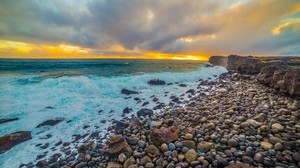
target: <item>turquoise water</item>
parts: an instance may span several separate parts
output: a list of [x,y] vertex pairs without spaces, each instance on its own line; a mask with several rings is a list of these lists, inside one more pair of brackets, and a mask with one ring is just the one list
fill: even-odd
[[[126,116],[130,116],[143,107],[142,104],[147,101],[150,103],[143,108],[152,108],[158,105],[158,102],[153,102],[151,96],[155,95],[159,103],[169,104],[171,95],[180,96],[191,88],[195,89],[198,85],[197,80],[203,79],[213,78],[213,75],[218,75],[226,71],[223,67],[205,67],[206,62],[188,61],[175,61],[125,60],[0,60],[0,118],[7,118],[18,117],[19,120],[0,125],[0,136],[19,131],[32,131],[32,139],[16,146],[10,150],[0,155],[0,167],[17,167],[23,163],[34,162],[37,155],[49,151],[46,157],[60,150],[53,151],[49,150],[56,143],[60,141],[67,142],[71,142],[73,139],[72,135],[77,134],[82,135],[96,131],[102,131],[100,136],[103,136],[110,125],[110,122],[102,123],[99,121],[104,120],[121,119],[122,112],[124,108],[128,107],[132,109],[132,113]],[[65,120],[54,126],[49,126],[36,128],[41,122],[59,117]],[[169,85],[157,86],[151,86],[146,83],[151,79],[160,79],[165,81]],[[138,91],[140,94],[129,96],[121,94],[122,88]],[[49,148],[45,149],[41,149],[35,145],[49,143]],[[180,87],[178,83],[187,85],[187,87]],[[139,98],[141,102],[134,100],[134,98]],[[44,138],[48,135],[52,136],[49,138]],[[85,129],[84,126],[90,126]]]

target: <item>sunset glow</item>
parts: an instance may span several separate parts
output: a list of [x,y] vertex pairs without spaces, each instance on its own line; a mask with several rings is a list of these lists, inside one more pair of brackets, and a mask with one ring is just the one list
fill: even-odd
[[176,59],[207,60],[209,56],[214,55],[240,54],[245,55],[298,55],[300,50],[299,46],[300,36],[300,2],[292,0],[285,1],[275,0],[234,0],[209,2],[193,0],[188,2],[184,1],[140,1],[136,3],[128,1],[108,1],[84,0],[79,2],[58,0],[41,2],[32,0],[22,2],[18,4],[5,0],[0,6],[0,58],[35,58],[39,59],[58,58],[84,58],[143,59]]

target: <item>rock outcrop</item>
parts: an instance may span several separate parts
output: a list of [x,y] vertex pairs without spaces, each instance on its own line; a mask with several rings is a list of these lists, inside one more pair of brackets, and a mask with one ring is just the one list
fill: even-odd
[[20,131],[18,132],[13,133],[3,136],[4,137],[0,137],[0,154],[2,154],[3,153],[22,142],[32,139],[31,134],[31,132],[27,131]]
[[227,69],[229,70],[233,70],[241,73],[250,74],[258,74],[260,71],[265,65],[265,63],[260,62],[257,58],[250,56],[244,56],[230,55],[229,57],[228,55],[228,60]]
[[269,65],[271,66],[264,67],[261,71],[257,76],[256,78],[258,82],[264,84],[264,85],[272,87],[278,91],[278,92],[290,95],[291,97],[300,98],[300,68],[290,67],[286,65]]
[[106,147],[102,150],[101,151],[102,154],[112,156],[117,156],[122,153],[124,153],[126,156],[127,157],[131,155],[132,154],[132,150],[125,139],[122,135],[113,135],[106,143]]
[[228,57],[224,56],[212,56],[209,58],[209,62],[214,65],[219,66],[227,67]]
[[210,63],[217,65],[221,65],[225,67],[229,70],[235,71],[240,73],[245,74],[257,75],[256,80],[260,83],[273,88],[279,92],[296,98],[300,97],[300,69],[299,58],[291,57],[260,57],[246,56],[230,55],[228,57],[227,66],[222,65],[225,61],[224,62],[225,57],[221,56],[212,56],[210,59]]

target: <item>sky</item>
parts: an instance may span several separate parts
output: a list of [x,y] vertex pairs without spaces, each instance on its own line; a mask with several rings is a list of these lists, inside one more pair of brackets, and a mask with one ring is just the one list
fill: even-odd
[[300,0],[294,0],[172,0],[51,0],[1,0],[0,11],[0,58],[124,58],[167,59],[195,59],[204,60],[213,55],[228,55],[232,54],[261,56],[286,55],[300,55]]

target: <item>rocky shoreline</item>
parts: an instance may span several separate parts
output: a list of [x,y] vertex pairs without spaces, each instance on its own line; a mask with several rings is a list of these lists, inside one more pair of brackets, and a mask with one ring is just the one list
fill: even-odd
[[47,167],[73,167],[77,168],[90,167],[106,167],[115,168],[122,167],[126,168],[143,167],[149,168],[154,167],[165,167],[169,168],[177,167],[300,167],[300,111],[300,104],[299,100],[275,93],[273,89],[257,83],[255,79],[257,75],[246,75],[231,72],[221,75],[217,80],[200,82],[199,86],[207,86],[196,98],[191,100],[184,108],[166,108],[162,114],[141,113],[138,118],[134,117],[121,123],[127,124],[123,127],[115,127],[117,134],[112,134],[105,144],[89,142],[78,148],[78,156],[74,161],[74,154],[50,164],[48,160],[41,160],[36,163],[26,166]]

